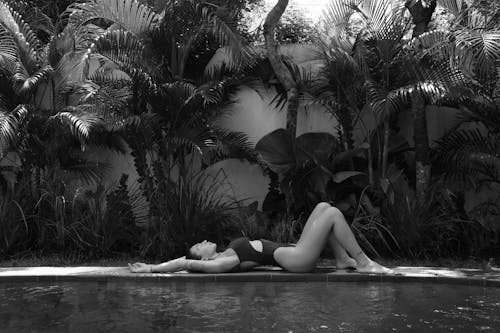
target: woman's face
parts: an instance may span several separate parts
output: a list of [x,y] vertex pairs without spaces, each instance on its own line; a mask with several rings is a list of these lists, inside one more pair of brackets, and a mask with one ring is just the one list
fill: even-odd
[[198,243],[194,245],[190,248],[190,252],[195,256],[199,257],[203,260],[206,260],[210,258],[216,253],[216,249],[217,245],[214,243],[205,240],[202,242]]

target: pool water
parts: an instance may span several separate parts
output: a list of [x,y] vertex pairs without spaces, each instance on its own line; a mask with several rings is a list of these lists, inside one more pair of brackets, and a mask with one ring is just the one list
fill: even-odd
[[31,283],[20,282],[0,283],[0,332],[286,332],[496,332],[500,332],[500,288],[485,288],[473,286],[407,283],[298,283],[272,283],[268,282],[236,283],[151,282],[139,281]]

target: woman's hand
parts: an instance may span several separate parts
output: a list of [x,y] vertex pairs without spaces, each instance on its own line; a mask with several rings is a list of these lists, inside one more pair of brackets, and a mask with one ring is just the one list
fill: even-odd
[[151,267],[152,266],[144,263],[137,262],[137,263],[132,264],[128,263],[128,266],[131,272],[136,273],[152,273]]

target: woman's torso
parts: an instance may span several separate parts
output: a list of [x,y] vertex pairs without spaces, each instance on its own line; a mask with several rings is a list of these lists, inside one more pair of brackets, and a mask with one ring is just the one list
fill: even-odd
[[241,237],[232,241],[225,252],[225,256],[230,255],[237,255],[239,262],[232,271],[244,271],[260,265],[266,265],[281,266],[274,256],[274,252],[281,247],[287,247],[294,246],[291,244],[285,244],[277,243],[263,239],[259,240],[250,240],[245,237]]

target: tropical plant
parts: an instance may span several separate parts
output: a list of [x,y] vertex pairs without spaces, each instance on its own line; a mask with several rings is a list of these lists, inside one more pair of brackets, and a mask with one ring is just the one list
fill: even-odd
[[[164,3],[161,13],[134,1],[93,0],[74,4],[69,10],[70,15],[68,25],[78,30],[91,28],[90,22],[100,25],[93,36],[90,57],[99,62],[98,68],[88,78],[98,85],[88,87],[86,96],[92,97],[92,105],[113,106],[122,113],[115,112],[110,116],[115,120],[112,130],[123,132],[132,154],[143,192],[150,205],[148,231],[156,230],[145,243],[143,253],[151,254],[153,250],[163,256],[182,251],[189,232],[197,230],[195,225],[185,219],[169,218],[165,212],[171,210],[172,197],[188,190],[187,175],[227,158],[239,158],[257,162],[257,157],[244,134],[225,130],[215,125],[217,118],[225,113],[232,102],[231,98],[240,79],[230,74],[253,62],[249,49],[242,45],[238,34],[217,15],[218,8],[212,4],[193,1],[171,1]],[[214,47],[223,47],[228,57],[225,66],[205,70],[205,61],[198,61],[205,53],[215,51]],[[185,222],[184,232],[177,240],[170,231],[178,227]],[[194,212],[205,208],[195,206],[203,203],[195,200],[191,208]],[[102,99],[95,99],[96,92],[101,92]],[[174,188],[180,191],[168,194]],[[180,170],[187,174],[179,175]],[[117,109],[116,100],[120,101]]]
[[29,194],[29,189],[21,184],[16,184],[7,188],[1,193],[0,198],[0,256],[3,257],[10,253],[24,250],[26,247],[26,242],[30,239],[26,236],[29,234],[28,225],[28,214],[26,211],[26,207],[32,206],[35,204],[27,194]]
[[278,129],[263,137],[256,145],[256,149],[271,170],[279,175],[281,192],[287,196],[287,215],[291,218],[298,213],[311,210],[319,201],[332,201],[340,199],[336,196],[340,184],[354,177],[361,175],[363,173],[350,170],[349,166],[352,158],[362,151],[364,147],[344,152],[343,153],[338,141],[333,135],[326,133],[306,133],[294,139],[285,129]]
[[353,131],[355,127],[362,125],[362,111],[366,101],[364,85],[364,74],[360,65],[356,60],[351,53],[352,49],[348,49],[342,45],[331,44],[327,45],[324,42],[322,46],[323,57],[325,65],[317,78],[311,84],[309,89],[304,89],[313,97],[309,103],[320,105],[326,109],[326,111],[336,118],[339,124],[339,135],[342,145],[346,149],[352,149],[354,145]]
[[225,179],[224,174],[220,172],[214,176],[203,171],[199,172],[194,172],[188,168],[177,169],[175,177],[167,173],[172,170],[162,170],[168,174],[155,183],[155,188],[151,200],[151,221],[147,223],[141,248],[141,254],[156,257],[182,256],[191,245],[204,239],[209,239],[221,244],[228,242],[226,236],[240,232],[236,227],[241,223],[238,211],[240,203],[228,193],[228,184]]
[[[145,176],[143,169],[146,150],[153,150],[160,158],[168,160],[169,156],[183,156],[188,153],[212,149],[214,153],[205,153],[206,160],[213,162],[232,153],[245,151],[248,157],[253,158],[242,133],[231,133],[214,127],[214,120],[229,103],[229,98],[234,89],[234,80],[224,76],[224,69],[216,70],[206,77],[198,75],[195,81],[184,77],[186,65],[196,57],[195,46],[208,34],[212,34],[218,42],[229,47],[230,57],[226,66],[236,66],[251,62],[246,48],[241,45],[238,36],[216,16],[214,9],[208,4],[198,4],[190,0],[181,9],[190,13],[188,20],[186,12],[183,18],[187,20],[189,34],[180,30],[178,7],[177,2],[168,2],[161,15],[145,6],[131,1],[119,2],[98,0],[75,4],[71,9],[69,25],[81,30],[91,18],[99,18],[109,26],[104,34],[99,34],[94,42],[91,56],[103,62],[92,79],[99,75],[103,85],[121,83],[126,87],[120,98],[124,104],[128,104],[128,114],[123,115],[117,127],[135,128],[134,135],[128,135],[128,142],[134,152],[140,176]],[[111,75],[107,69],[110,65],[126,74],[121,76]]]
[[[425,105],[438,103],[446,97],[456,96],[456,91],[465,92],[469,82],[457,64],[449,62],[448,58],[435,50],[443,40],[445,32],[433,31],[409,40],[406,35],[411,32],[408,20],[404,16],[404,4],[383,1],[359,2],[349,5],[332,2],[326,19],[339,30],[334,44],[337,48],[351,46],[354,54],[352,60],[345,56],[349,61],[349,68],[362,69],[364,76],[364,90],[368,101],[377,118],[377,124],[383,124],[383,138],[377,141],[384,143],[379,152],[379,175],[384,179],[388,166],[388,149],[391,133],[391,119],[403,110],[419,105],[419,111],[413,110],[413,115],[425,113]],[[354,43],[351,39],[347,30],[350,17],[356,13],[365,23]],[[419,150],[418,146],[427,141],[427,132],[415,131],[415,150]],[[422,198],[422,191],[418,190],[417,198]]]
[[[449,0],[440,2],[453,15],[455,23],[452,27],[453,44],[440,52],[450,55],[459,55],[458,60],[459,65],[475,80],[480,88],[479,94],[473,97],[463,96],[460,100],[458,122],[456,126],[437,142],[434,159],[436,164],[444,174],[447,180],[452,180],[450,186],[461,191],[472,189],[477,191],[487,188],[496,192],[500,173],[500,166],[497,161],[499,152],[498,143],[500,129],[498,125],[498,113],[500,109],[500,102],[498,98],[500,90],[499,66],[500,54],[500,25],[498,21],[500,14],[500,9],[497,5],[484,2],[476,1],[469,3]],[[496,220],[498,216],[498,203],[496,197],[492,201],[484,202],[467,212],[482,222],[484,226],[491,230],[499,230],[499,223],[489,223]]]
[[[88,180],[96,179],[102,167],[85,161],[82,152],[88,145],[107,144],[119,150],[123,149],[122,145],[105,139],[103,116],[84,103],[71,101],[84,82],[88,64],[87,46],[81,40],[81,36],[69,27],[57,35],[49,18],[39,11],[35,11],[22,2],[0,1],[0,26],[2,42],[0,69],[2,73],[1,81],[0,138],[0,154],[13,153],[19,157],[22,166],[21,170],[25,177],[35,174],[34,187],[38,186],[43,173],[50,173],[52,168],[72,172]],[[51,37],[43,39],[38,37],[40,31]]]
[[490,244],[491,235],[489,230],[466,214],[463,208],[463,198],[453,193],[442,180],[436,180],[430,188],[429,195],[422,205],[415,198],[416,194],[404,176],[400,176],[387,183],[385,195],[381,193],[383,199],[381,208],[385,226],[389,229],[394,237],[398,242],[398,255],[411,258],[429,259],[439,257],[467,258],[471,256],[477,256],[485,246]]
[[127,186],[128,176],[123,174],[118,184],[107,188],[101,184],[97,184],[94,190],[77,189],[71,201],[68,202],[68,222],[65,226],[66,242],[70,243],[73,249],[66,252],[73,251],[88,257],[107,256],[119,253],[137,254],[140,247],[139,243],[143,225],[147,218],[148,210],[148,203],[143,199],[139,186]]

